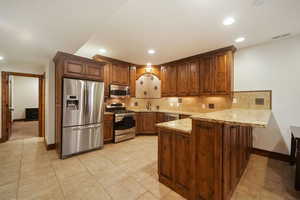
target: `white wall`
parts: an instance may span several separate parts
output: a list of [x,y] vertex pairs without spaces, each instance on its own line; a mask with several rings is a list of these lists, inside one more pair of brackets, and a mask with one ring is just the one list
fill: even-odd
[[37,78],[31,77],[13,76],[12,91],[12,108],[13,106],[14,110],[12,113],[12,119],[24,119],[26,118],[25,113],[25,109],[28,108],[38,108],[39,106],[39,79]]
[[48,145],[49,144],[54,144],[55,142],[55,69],[53,61],[49,61],[48,65],[46,68],[46,73],[45,80],[46,88],[45,111],[45,139]]
[[271,118],[270,125],[267,129],[254,129],[254,147],[266,150],[287,154],[290,149],[290,137],[289,126],[294,125],[300,126],[300,41],[300,36],[298,36],[293,38],[287,39],[252,47],[242,49],[237,51],[235,55],[235,80],[235,90],[260,90],[271,89],[273,93],[272,101],[273,107],[273,114]]
[[[43,74],[45,72],[45,68],[43,67],[37,67],[25,65],[11,65],[1,64],[0,62],[0,74],[2,71],[17,72],[26,73]],[[0,77],[0,100],[2,95],[1,76]],[[0,116],[0,125],[1,123],[1,114]],[[0,129],[0,138],[1,136],[1,127]],[[0,109],[1,107],[1,100],[0,102]]]

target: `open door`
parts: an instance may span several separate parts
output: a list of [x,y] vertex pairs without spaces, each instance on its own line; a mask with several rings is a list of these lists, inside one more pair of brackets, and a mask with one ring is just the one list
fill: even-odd
[[30,77],[39,78],[39,132],[39,136],[44,138],[45,134],[45,74],[41,75],[37,74],[19,73],[15,72],[3,72],[1,73],[2,91],[2,96],[1,100],[2,104],[1,105],[2,127],[1,131],[2,137],[0,142],[4,142],[8,141],[12,133],[12,113],[13,109],[12,104],[13,106],[12,99],[13,99],[12,92],[12,78],[9,77],[15,76],[19,76]]
[[12,111],[10,98],[11,92],[11,80],[9,77],[9,73],[7,72],[2,72],[1,76],[2,76],[2,119],[2,140],[3,142],[8,141],[11,135],[12,119]]

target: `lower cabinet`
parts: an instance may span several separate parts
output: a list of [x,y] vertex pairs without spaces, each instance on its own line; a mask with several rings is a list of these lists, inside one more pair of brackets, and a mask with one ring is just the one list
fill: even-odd
[[156,126],[155,125],[157,120],[156,119],[156,112],[139,112],[141,113],[136,113],[136,130],[137,134],[153,134],[157,132],[156,130]]
[[245,126],[239,126],[200,121],[195,121],[193,124],[193,129],[191,139],[192,143],[191,147],[192,151],[191,153],[193,162],[191,177],[194,177],[194,183],[191,187],[191,200],[203,199],[204,200],[227,200],[231,199],[233,193],[242,176],[247,166],[252,146],[252,128]]
[[105,143],[112,142],[113,140],[113,115],[104,115],[104,141]]
[[163,129],[159,129],[158,150],[159,151],[158,156],[158,160],[159,180],[166,185],[171,188],[178,193],[187,198],[189,194],[191,177],[190,169],[191,167],[191,157],[189,156],[191,152],[190,135],[179,132],[170,130]]

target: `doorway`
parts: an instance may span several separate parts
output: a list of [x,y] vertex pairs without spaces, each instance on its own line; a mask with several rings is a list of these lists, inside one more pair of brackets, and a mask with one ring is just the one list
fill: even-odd
[[2,104],[1,108],[2,118],[2,139],[1,137],[2,142],[9,141],[7,140],[24,139],[30,137],[44,137],[45,129],[45,90],[44,75],[10,72],[2,72],[1,76],[2,78]]

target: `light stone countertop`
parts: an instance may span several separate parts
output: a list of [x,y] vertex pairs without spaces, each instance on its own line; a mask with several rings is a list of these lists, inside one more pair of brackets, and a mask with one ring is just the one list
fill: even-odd
[[190,116],[195,115],[202,114],[202,112],[190,112],[182,111],[166,110],[165,109],[155,110],[157,109],[149,110],[137,108],[129,108],[127,109],[135,112],[153,112],[166,113],[177,114],[188,115],[192,115]]
[[188,118],[184,119],[183,119],[171,121],[168,122],[158,123],[155,125],[159,128],[164,128],[173,130],[181,132],[190,134],[192,130],[192,119]]
[[260,127],[264,128],[268,126],[269,121],[271,114],[271,110],[263,110],[243,109],[226,109],[228,110],[219,111],[208,113],[203,113],[196,115],[190,117],[194,120],[198,120],[210,122],[218,122],[226,124],[237,125],[242,125],[256,127]]
[[228,109],[226,110],[207,113],[203,113],[191,116],[190,118],[171,121],[169,122],[158,123],[155,125],[159,128],[164,128],[181,132],[190,134],[192,131],[192,120],[198,120],[210,122],[216,122],[233,125],[244,125],[248,126],[265,128],[268,125],[271,114],[271,110],[266,110],[234,109]]
[[104,115],[114,115],[114,113],[112,112],[104,112]]

